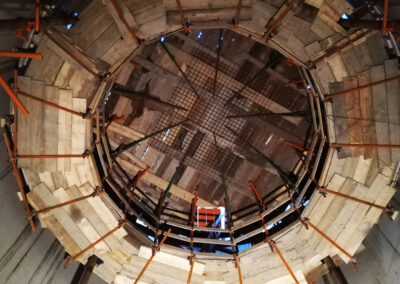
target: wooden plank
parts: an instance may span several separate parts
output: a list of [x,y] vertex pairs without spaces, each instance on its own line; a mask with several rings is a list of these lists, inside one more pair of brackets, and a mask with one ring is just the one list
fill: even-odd
[[[75,204],[80,211],[87,219],[100,236],[107,234],[109,230],[104,222],[91,205],[87,200],[83,200]],[[105,239],[105,242],[111,250],[115,250],[120,248],[120,244],[114,235],[112,235]],[[65,190],[68,195],[71,199],[75,199],[83,196],[82,192],[75,186],[73,186]]]
[[[160,263],[177,268],[181,269],[185,271],[189,272],[190,268],[190,266],[189,262],[186,258],[180,257],[161,251],[159,251],[154,258],[153,261]],[[138,256],[147,259],[149,259],[152,254],[152,249],[148,247],[144,246],[141,246],[139,251]],[[201,275],[203,274],[205,267],[205,265],[201,263],[197,262],[195,262],[195,264],[193,268],[193,273]]]
[[[345,96],[346,110],[347,115],[349,136],[349,140],[351,144],[362,144],[363,139],[361,126],[361,122],[359,118],[361,117],[360,102],[360,96],[358,91],[348,92]],[[344,79],[344,89],[347,90],[353,88],[358,87],[357,78],[353,77],[349,77]],[[352,148],[351,150],[352,156],[358,156],[363,154],[363,148]]]
[[[167,265],[155,262],[152,262],[141,279],[142,280],[149,283],[177,283],[181,284],[187,283],[188,274],[186,271]],[[135,280],[138,275],[145,264],[147,259],[137,256],[132,256],[132,259],[130,265],[124,265],[121,275],[123,275]],[[201,275],[195,274],[192,274],[192,279],[191,283],[204,283]]]
[[[64,206],[63,208],[75,223],[83,234],[88,240],[90,244],[96,242],[101,236],[89,222],[86,217],[83,213],[81,204],[77,203],[69,205]],[[57,199],[59,203],[70,201],[71,199],[67,193],[63,188],[59,188],[53,192],[54,197]],[[103,242],[99,242],[101,243],[96,244],[94,248],[96,255],[100,255],[104,254],[110,250],[108,246]]]
[[[322,216],[318,222],[316,222],[316,219],[310,219],[311,222],[323,232],[326,233],[331,225],[334,221],[344,205],[346,200],[340,197],[334,196],[329,205],[327,209]],[[308,238],[311,245],[318,251],[319,247],[325,248],[328,243],[319,233],[313,232],[310,238]],[[353,180],[347,178],[346,180],[338,192],[348,195],[352,192],[355,187],[357,183]]]
[[[155,185],[164,191],[167,187],[169,182],[161,178],[150,172],[148,172],[143,176],[142,180],[150,183]],[[175,195],[185,201],[191,203],[192,199],[193,199],[194,195],[186,190],[175,185],[172,185],[170,192],[171,194]],[[120,158],[117,158],[117,160],[120,164],[123,169],[129,173],[135,175],[139,170],[143,169]],[[203,199],[199,198],[198,201],[198,206],[209,206],[213,207],[214,205],[207,201]]]
[[357,55],[358,60],[361,66],[361,71],[365,71],[369,69],[373,64],[373,62],[370,55],[368,46],[367,37],[364,37],[359,40],[353,43],[354,48]]
[[[31,139],[30,146],[30,154],[34,155],[45,154],[44,133],[46,125],[44,124],[45,118],[45,112],[48,107],[39,102],[31,100],[30,108],[31,106],[30,121],[31,126],[30,129],[30,135]],[[41,98],[45,98],[45,84],[43,81],[31,80],[31,94],[37,97]],[[44,172],[44,163],[43,159],[29,159],[30,163],[29,168],[33,171],[40,172]],[[25,154],[24,152],[19,154]]]
[[[346,249],[350,247],[348,244],[352,241],[353,237],[357,231],[358,227],[363,223],[364,218],[367,212],[372,209],[368,206],[360,203],[356,205],[356,209],[357,214],[353,214],[336,240],[340,244]],[[368,190],[364,196],[364,200],[371,202],[375,202],[382,190],[376,190],[381,189],[384,184],[388,181],[387,177],[381,174],[378,174]]]
[[341,57],[340,54],[336,54],[336,55],[331,56],[327,59],[326,59],[331,70],[337,82],[340,82],[344,80],[342,79],[348,76],[348,73],[344,65]]
[[[382,213],[382,210],[375,208],[370,208],[364,218],[362,222],[358,227],[356,233],[352,237],[346,247],[348,249],[349,253],[354,254],[371,229],[374,224],[377,223]],[[380,193],[378,198],[375,203],[382,206],[386,206],[387,204],[395,193],[395,189],[389,186],[384,186]]]
[[[118,226],[118,221],[119,221],[115,216],[110,210],[110,209],[103,201],[100,197],[101,196],[96,196],[96,197],[88,199],[87,200],[91,205],[95,211],[101,218],[106,225],[109,230],[110,231],[116,227]],[[93,193],[93,187],[88,183],[85,184],[78,188],[84,196],[85,195]],[[125,230],[126,229],[121,228],[115,232],[114,235],[118,238],[122,238],[127,234]]]
[[335,82],[335,77],[334,77],[330,68],[327,62],[323,61],[323,62],[318,63],[316,67],[316,74],[318,74],[318,78],[320,79],[324,94],[329,94],[330,90],[330,83]]
[[[45,217],[41,218],[41,222],[48,228],[49,228],[58,240],[62,245],[65,251],[72,255],[79,253],[81,249],[79,247],[72,237],[68,233],[65,229],[53,214],[52,214]],[[28,199],[30,204],[36,209],[45,208],[46,205],[37,194],[32,191],[27,194]]]
[[49,190],[53,192],[56,188],[55,183],[54,181],[51,173],[47,171],[46,171],[42,173],[39,173],[39,177],[41,181],[42,182],[46,185]]
[[54,172],[56,173],[52,173],[53,180],[55,185],[55,188],[63,187],[64,188],[68,188],[68,183],[64,172]]
[[[116,9],[113,5],[113,3],[109,0],[102,0],[105,4],[106,8],[111,16],[112,16],[114,21],[123,37],[127,37],[131,40],[133,44],[137,44],[136,43],[132,37],[131,38],[130,32],[126,26],[122,19],[119,15]],[[124,2],[119,0],[115,0],[116,5],[117,5],[119,10],[122,14],[126,22],[128,23],[129,27],[137,37],[137,33],[141,31],[140,30],[136,22],[125,3]]]
[[[324,214],[328,208],[330,204],[334,198],[334,196],[328,194],[325,198],[320,194],[316,192],[312,195],[309,205],[305,209],[301,215],[308,218],[314,223],[319,223]],[[327,188],[337,191],[341,188],[344,183],[346,179],[342,176],[338,174],[334,174],[333,176],[327,185]],[[306,230],[302,225],[299,231],[306,240],[311,236],[312,232],[311,230]]]
[[[374,116],[377,144],[390,144],[389,127],[388,107],[388,103],[386,93],[386,88],[385,84],[381,84],[372,87],[373,99]],[[392,164],[391,156],[391,150],[389,149],[379,148],[377,152],[378,152],[378,158],[379,168],[381,169]],[[384,66],[375,66],[371,68],[371,76],[372,82],[380,81],[385,79],[385,73]]]
[[[373,112],[374,112],[373,105],[372,92],[371,88],[360,89],[360,104],[361,118],[362,118],[361,122],[363,137],[363,144],[376,144],[375,127]],[[366,85],[371,83],[371,75],[370,70],[359,75],[358,78],[359,85]],[[367,159],[376,158],[377,150],[375,149],[364,149],[364,157]]]
[[[334,123],[336,140],[335,139],[336,143],[349,143],[350,141],[348,126],[346,109],[345,96],[340,96],[332,99],[332,109],[334,117],[331,118]],[[330,89],[331,93],[339,92],[344,90],[343,82],[338,83],[330,83]],[[352,154],[349,148],[344,148],[339,151],[337,151],[337,155],[339,159],[348,157]]]
[[358,59],[357,53],[356,52],[352,45],[350,45],[350,46],[344,49],[340,52],[340,56],[345,67],[348,72],[349,76],[354,76],[358,73],[362,71],[362,68]]
[[26,72],[25,76],[30,76],[34,80],[39,80],[43,81],[48,85],[52,85],[63,63],[63,61],[61,57],[47,46],[44,41],[40,41],[40,42],[36,51],[37,53],[41,53],[45,56],[40,60],[32,60]]
[[[398,126],[400,122],[400,114],[399,109],[400,103],[400,99],[399,92],[400,94],[399,83],[397,80],[390,82],[386,82],[386,92],[388,104],[389,129],[390,131],[390,144],[395,145],[400,145],[400,133],[398,130]],[[393,77],[399,75],[398,63],[396,59],[392,59],[394,60],[385,61],[385,72],[386,78]],[[400,149],[391,149],[392,159],[393,162],[397,162],[400,161]]]
[[[358,214],[357,209],[358,203],[341,197],[336,197],[341,203],[342,205],[338,214],[331,219],[330,225],[326,227],[324,233],[328,235],[331,239],[336,240],[344,229],[351,218],[354,214]],[[348,194],[349,195],[360,199],[364,199],[366,192],[369,189],[361,184],[355,183],[354,182],[353,186]],[[331,247],[330,243],[323,241],[316,250],[321,252],[326,250]]]
[[[84,119],[75,115],[71,117],[72,119],[71,150],[72,154],[82,154],[86,150],[85,139],[86,130],[85,119]],[[84,99],[73,98],[72,101],[73,110],[78,111],[84,113],[86,112],[86,100]],[[83,165],[83,158],[71,158],[71,165]]]
[[[72,122],[72,114],[62,110],[58,110],[58,114],[59,118],[58,123],[58,154],[72,154],[71,150]],[[72,109],[72,90],[65,90],[59,89],[59,105],[67,108]],[[57,171],[70,171],[71,167],[71,158],[58,158],[57,161]]]
[[[18,110],[18,131],[17,133],[18,137],[17,146],[17,150],[19,154],[25,153],[26,154],[30,154],[30,143],[31,139],[30,132],[30,118],[24,115]],[[23,76],[18,76],[18,86],[20,91],[30,94],[31,92],[31,78]],[[27,98],[20,96],[20,99],[22,103],[27,109],[30,113],[30,117],[32,115],[31,100]],[[31,162],[27,159],[21,159],[17,161],[18,167],[23,168],[29,168]]]
[[[54,155],[58,153],[58,117],[59,111],[55,108],[46,106],[44,109],[45,116],[44,117],[44,121],[42,121],[42,129],[41,131],[44,138],[44,154]],[[58,87],[45,86],[45,99],[53,103],[58,103],[59,98]],[[51,172],[57,172],[57,159],[50,158],[52,159],[43,159],[44,170]]]
[[[52,213],[58,221],[65,229],[81,250],[85,248],[90,245],[89,241],[84,235],[79,228],[63,208],[56,208],[51,211],[51,215]],[[44,184],[40,184],[39,186],[35,187],[31,193],[35,195],[43,201],[44,208],[55,205],[59,203],[55,197],[51,193]],[[88,255],[92,254],[94,250],[89,250]],[[40,207],[35,209],[41,209]]]

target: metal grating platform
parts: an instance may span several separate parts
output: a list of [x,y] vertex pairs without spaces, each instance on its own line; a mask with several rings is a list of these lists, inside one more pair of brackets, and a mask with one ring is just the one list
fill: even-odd
[[[251,90],[247,87],[241,92],[258,92],[258,100],[264,101],[250,100],[240,95],[229,101],[242,86],[261,69],[246,69],[224,58],[221,51],[220,60],[218,64],[218,76],[214,87],[218,33],[204,32],[203,37],[197,41],[200,45],[193,47],[190,53],[192,59],[187,64],[185,74],[192,83],[200,97],[199,99],[183,77],[168,102],[188,109],[188,111],[172,109],[162,115],[153,128],[153,132],[188,118],[190,122],[154,136],[150,141],[150,145],[178,160],[185,158],[184,164],[205,172],[215,178],[219,178],[222,174],[226,176],[234,176],[235,171],[234,164],[236,160],[241,158],[235,154],[237,147],[244,147],[243,142],[225,127],[228,126],[243,137],[250,137],[254,130],[252,119],[240,118],[231,119],[226,116],[267,110],[259,105],[266,105],[270,100],[267,95],[271,92],[271,87],[267,85],[269,75],[264,72],[260,73],[249,85]],[[232,43],[233,33],[225,31],[224,47],[226,43]],[[215,95],[213,91],[215,87]]]

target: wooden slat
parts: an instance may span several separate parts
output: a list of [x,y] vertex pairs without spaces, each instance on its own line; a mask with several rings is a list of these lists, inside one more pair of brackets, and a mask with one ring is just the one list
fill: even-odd
[[[35,101],[31,100],[30,105],[31,109],[30,118],[28,123],[30,123],[30,137],[31,141],[29,147],[28,153],[24,153],[20,152],[20,154],[30,154],[34,155],[45,154],[44,133],[46,125],[45,122],[45,107],[42,103]],[[42,81],[31,80],[31,94],[37,97],[41,98],[45,98],[45,83]],[[44,161],[41,159],[28,159],[30,163],[29,168],[33,171],[40,172],[44,172]]]
[[[332,104],[332,109],[334,117],[329,119],[332,119],[334,123],[336,140],[337,143],[349,143],[350,139],[348,131],[348,123],[346,118],[347,116],[345,98],[344,96],[340,96],[333,99]],[[339,92],[344,90],[343,81],[339,83],[330,83],[330,89],[331,93]],[[338,158],[345,158],[350,156],[351,152],[349,148],[344,148],[337,152]]]
[[[87,247],[90,243],[84,235],[79,228],[63,208],[58,208],[52,210],[50,214],[54,214],[55,217],[58,221],[65,229],[81,250]],[[34,188],[30,194],[35,195],[43,201],[43,206],[47,207],[55,205],[59,203],[55,197],[51,193],[44,184],[40,184],[40,185]],[[88,254],[90,256],[90,250]],[[34,208],[37,209],[42,209],[40,208]]]
[[[101,218],[106,225],[109,230],[110,231],[116,227],[118,226],[118,221],[119,221],[102,200],[99,195],[96,197],[88,199],[87,200],[91,205],[96,212]],[[88,183],[85,184],[79,187],[79,189],[83,195],[85,195],[93,193],[93,187]],[[122,228],[118,230],[113,234],[118,238],[122,238],[126,235],[126,231]]]
[[[18,153],[25,153],[30,154],[30,143],[31,139],[30,132],[30,124],[29,122],[30,118],[24,115],[18,110],[18,130],[17,137],[18,135],[17,149]],[[29,94],[31,93],[31,78],[27,77],[19,76],[18,79],[18,86],[20,91],[25,92]],[[31,104],[31,100],[27,98],[20,96],[20,100],[30,113],[30,116],[32,111]],[[31,162],[27,159],[22,159],[17,161],[19,168],[29,168]]]
[[[373,112],[374,111],[373,106],[372,96],[372,92],[371,88],[360,89],[360,107],[361,121],[363,137],[363,144],[376,144],[375,127]],[[359,85],[366,85],[371,83],[371,75],[370,70],[359,75],[358,78]],[[364,155],[365,159],[376,158],[376,153],[377,153],[376,149],[364,149]]]
[[[77,206],[85,217],[98,233],[101,237],[109,232],[109,230],[105,223],[102,219],[100,215],[97,214],[92,205],[88,200],[81,200]],[[116,250],[121,247],[119,242],[115,236],[112,235],[105,239],[105,242],[111,250]],[[66,192],[69,195],[70,199],[75,199],[83,196],[82,192],[75,186],[74,186],[67,189]]]
[[[388,103],[386,93],[386,88],[385,84],[380,84],[372,87],[373,99],[374,117],[376,134],[377,144],[385,145],[390,144],[389,128],[388,109]],[[379,148],[378,151],[378,158],[379,168],[382,169],[385,167],[390,165],[392,161],[391,158],[391,150],[389,149]],[[371,68],[371,72],[372,82],[383,80],[385,79],[385,73],[384,66],[375,66]]]
[[[386,84],[386,92],[388,104],[389,129],[390,131],[390,144],[395,145],[400,145],[400,132],[398,129],[400,122],[400,114],[399,110],[400,102],[400,97],[399,95],[400,91],[399,87],[399,83],[396,79],[396,81],[388,82]],[[396,59],[385,61],[385,72],[386,78],[393,77],[399,75],[398,62]],[[396,162],[400,161],[400,149],[391,149],[392,161]]]
[[[68,214],[78,227],[84,236],[88,239],[89,243],[93,243],[97,241],[101,236],[95,229],[83,213],[82,203],[78,202],[77,203],[69,205],[64,206],[63,208],[67,214]],[[71,199],[67,193],[63,188],[59,188],[53,192],[54,197],[58,200],[59,203],[70,201]],[[103,242],[99,242],[94,248],[96,252],[96,255],[100,255],[104,254],[110,250],[108,246]]]
[[[361,117],[360,102],[360,96],[358,91],[348,92],[345,96],[346,110],[348,123],[349,139],[350,143],[359,144],[363,144],[363,139],[361,125],[361,121],[358,119]],[[357,87],[358,85],[357,78],[353,77],[349,77],[344,79],[344,88],[345,90]],[[351,150],[352,156],[357,156],[362,155],[364,149],[360,148],[352,148]]]
[[[71,154],[71,146],[72,124],[72,114],[62,110],[58,110],[58,114],[59,118],[58,123],[58,154]],[[68,90],[64,90],[60,89],[59,92],[59,105],[67,108],[72,109],[72,91]],[[59,158],[57,162],[57,171],[70,171],[71,167],[71,158]]]
[[[42,123],[43,130],[39,130],[43,136],[44,144],[44,154],[54,155],[58,153],[58,116],[59,112],[56,108],[45,106],[44,109],[44,120]],[[45,100],[58,104],[59,96],[58,88],[54,87],[46,86],[45,89]],[[46,171],[53,172],[57,171],[57,159],[52,158],[50,159],[43,159],[44,169]]]

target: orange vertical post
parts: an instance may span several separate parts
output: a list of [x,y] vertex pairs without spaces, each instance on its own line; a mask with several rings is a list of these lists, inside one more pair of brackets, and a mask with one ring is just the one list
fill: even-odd
[[25,116],[29,115],[29,113],[27,110],[18,98],[17,96],[11,89],[1,76],[0,77],[0,84],[9,96],[10,96],[14,103],[17,107]]
[[[14,143],[13,152],[14,156],[18,155],[17,154],[17,141],[18,143],[17,136],[17,125],[18,117],[16,104],[15,103],[13,107],[14,109],[14,125],[13,129],[14,135],[14,140],[13,145]],[[16,94],[16,98],[18,96],[17,92],[18,86],[18,74],[16,68],[14,71],[14,93]]]
[[35,15],[35,31],[38,32],[39,32],[40,20],[40,0],[36,0]]
[[22,183],[17,167],[12,151],[10,146],[10,142],[9,141],[6,133],[3,133],[3,135],[12,164],[14,175],[16,176],[17,182],[18,185],[22,196],[23,201],[28,217],[32,230],[33,231],[35,231],[35,227],[32,218],[32,214],[30,210],[28,201],[25,192],[23,188]]
[[236,13],[234,25],[234,30],[236,30],[239,23],[240,13],[242,5],[242,0],[238,0],[237,10]]
[[384,2],[383,17],[382,35],[383,36],[385,36],[388,30],[387,25],[387,18],[388,10],[389,0],[385,0]]
[[165,234],[163,238],[158,245],[154,251],[151,257],[150,257],[141,271],[138,276],[134,283],[137,284],[143,275],[147,268],[150,264],[157,252],[161,247],[164,242],[171,231],[171,229],[169,229]]
[[[263,208],[259,205],[258,205],[260,213],[260,219],[262,223],[262,227],[266,236],[266,240],[270,246],[272,251],[274,249],[277,253],[280,258],[288,271],[294,280],[297,284],[299,283],[293,272],[283,256],[273,240],[269,237],[269,232],[266,226],[265,227],[265,222],[264,218],[262,214],[262,211],[266,209],[266,204],[264,208]],[[249,183],[251,187],[257,198],[258,199],[263,202],[262,198],[260,198],[260,195],[258,191],[253,182],[249,181]]]

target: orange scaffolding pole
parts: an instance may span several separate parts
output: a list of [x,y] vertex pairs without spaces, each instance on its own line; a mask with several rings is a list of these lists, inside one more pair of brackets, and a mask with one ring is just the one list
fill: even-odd
[[400,145],[396,145],[372,144],[350,144],[336,143],[332,143],[331,148],[339,148],[343,147],[356,148],[393,148],[400,148]]
[[248,181],[249,184],[253,192],[262,206],[264,210],[268,207],[266,205],[258,190],[253,182],[254,181]]
[[365,36],[368,32],[366,32],[360,34],[354,38],[346,42],[330,51],[318,58],[308,64],[307,65],[307,66],[309,69],[315,66],[315,64],[319,63],[320,62],[324,59],[340,51],[348,46],[354,42],[360,39]]
[[27,58],[36,59],[42,59],[43,57],[44,56],[40,53],[19,52],[14,51],[0,51],[0,56],[7,57]]
[[2,76],[0,76],[0,84],[4,89],[9,96],[10,96],[14,103],[17,107],[25,116],[29,115],[29,113],[22,103],[18,98],[16,94],[15,94],[4,80]]
[[[17,136],[17,125],[18,117],[16,104],[15,103],[13,107],[14,109],[14,125],[13,129],[14,135],[14,140],[13,145],[14,143],[13,155],[16,156],[17,154],[17,141],[18,143]],[[14,92],[16,95],[17,97],[18,81],[18,74],[16,68],[14,71]]]
[[356,91],[362,90],[363,89],[368,88],[384,83],[396,80],[400,80],[400,75],[398,75],[396,76],[382,80],[371,83],[357,87],[346,90],[340,92],[325,96],[324,99],[326,101],[332,98]]
[[303,221],[312,228],[323,237],[328,241],[340,251],[348,257],[349,257],[351,261],[355,264],[357,263],[357,260],[345,250],[334,241],[330,238],[324,233],[320,230],[312,223],[310,221],[308,218],[304,218]]
[[291,81],[286,83],[285,84],[286,87],[289,87],[291,85],[295,85],[299,84],[303,82],[304,81],[300,79],[300,80]]
[[134,283],[137,284],[150,264],[157,252],[158,251],[159,251],[164,242],[171,231],[170,227],[167,232],[166,232],[164,236],[156,248],[153,252],[153,253],[146,263],[145,265],[139,274],[137,278]]
[[122,227],[126,225],[127,222],[125,218],[124,220],[119,223],[117,227],[116,227],[105,235],[101,237],[93,243],[74,256],[72,258],[74,261],[78,259],[85,253],[102,241],[111,235],[116,231]]
[[[286,140],[284,143],[294,148],[307,153],[309,152],[309,150],[293,142]],[[315,153],[312,153],[313,156],[315,156]]]
[[278,18],[267,31],[263,38],[265,38],[271,34],[278,24],[282,21],[289,11],[293,6],[295,4],[296,0],[292,0],[289,4],[280,15]]
[[88,198],[97,196],[102,194],[103,192],[104,191],[95,190],[93,193],[68,201],[52,206],[38,210],[34,210],[32,213],[32,215],[36,215],[40,214],[45,213],[54,209],[62,207],[68,205],[73,204],[82,200],[88,199]]
[[190,29],[187,25],[185,19],[182,7],[180,1],[181,0],[176,0],[177,5],[178,7],[181,20],[181,23],[184,28],[185,31],[190,31]]
[[274,241],[271,241],[272,245],[280,258],[284,264],[284,265],[292,277],[295,282],[295,283],[299,284],[299,282],[294,274],[292,270],[281,253],[277,246],[276,246]]
[[[81,117],[84,118],[86,114],[69,109],[56,104],[51,102],[34,96],[20,91],[17,93],[20,95],[31,99],[42,103],[49,106],[62,110]],[[90,116],[87,116],[86,119],[90,119]]]
[[140,42],[138,38],[133,31],[127,21],[123,15],[116,2],[114,1],[116,0],[111,0],[112,3],[116,11],[126,27],[128,31],[133,39],[137,44],[139,46],[140,46]]
[[384,36],[385,36],[388,30],[389,30],[387,26],[387,18],[388,12],[389,0],[385,0],[384,2],[383,17],[383,21],[382,32],[381,32],[383,37]]
[[[260,215],[260,219],[262,223],[262,227],[264,231],[266,236],[266,240],[270,246],[272,251],[274,251],[275,250],[285,266],[288,271],[296,283],[298,284],[299,282],[295,276],[293,272],[283,256],[273,240],[269,238],[269,232],[267,228],[265,226],[265,222],[264,218],[262,214],[263,209],[265,210],[267,208],[261,208],[259,205]],[[248,181],[251,186],[257,198],[259,199],[260,195],[257,189],[252,182]]]
[[38,32],[39,32],[40,18],[40,0],[36,0],[35,15],[35,31]]
[[9,141],[6,133],[3,133],[3,135],[7,148],[11,161],[15,177],[16,177],[20,192],[22,196],[23,201],[28,217],[32,230],[33,231],[35,231],[35,227],[32,219],[32,215],[26,195],[22,185],[22,183],[17,167],[12,151],[10,146],[10,142]]
[[238,0],[238,3],[236,13],[234,25],[234,30],[236,30],[239,23],[239,21],[240,13],[242,5],[242,0]]
[[190,248],[190,258],[189,256],[190,269],[188,277],[187,284],[190,284],[193,270],[194,264],[194,260],[195,258],[193,252],[193,244],[194,230],[195,216],[198,198],[198,192],[196,189],[194,198],[192,200],[191,214],[190,218],[191,234],[190,239],[191,237]]
[[335,191],[322,187],[318,187],[317,189],[320,193],[324,194],[326,193],[330,193],[347,199],[360,203],[382,210],[386,213],[388,213],[388,214],[392,212],[392,210],[386,207],[375,204],[367,201],[350,196],[339,192]]

